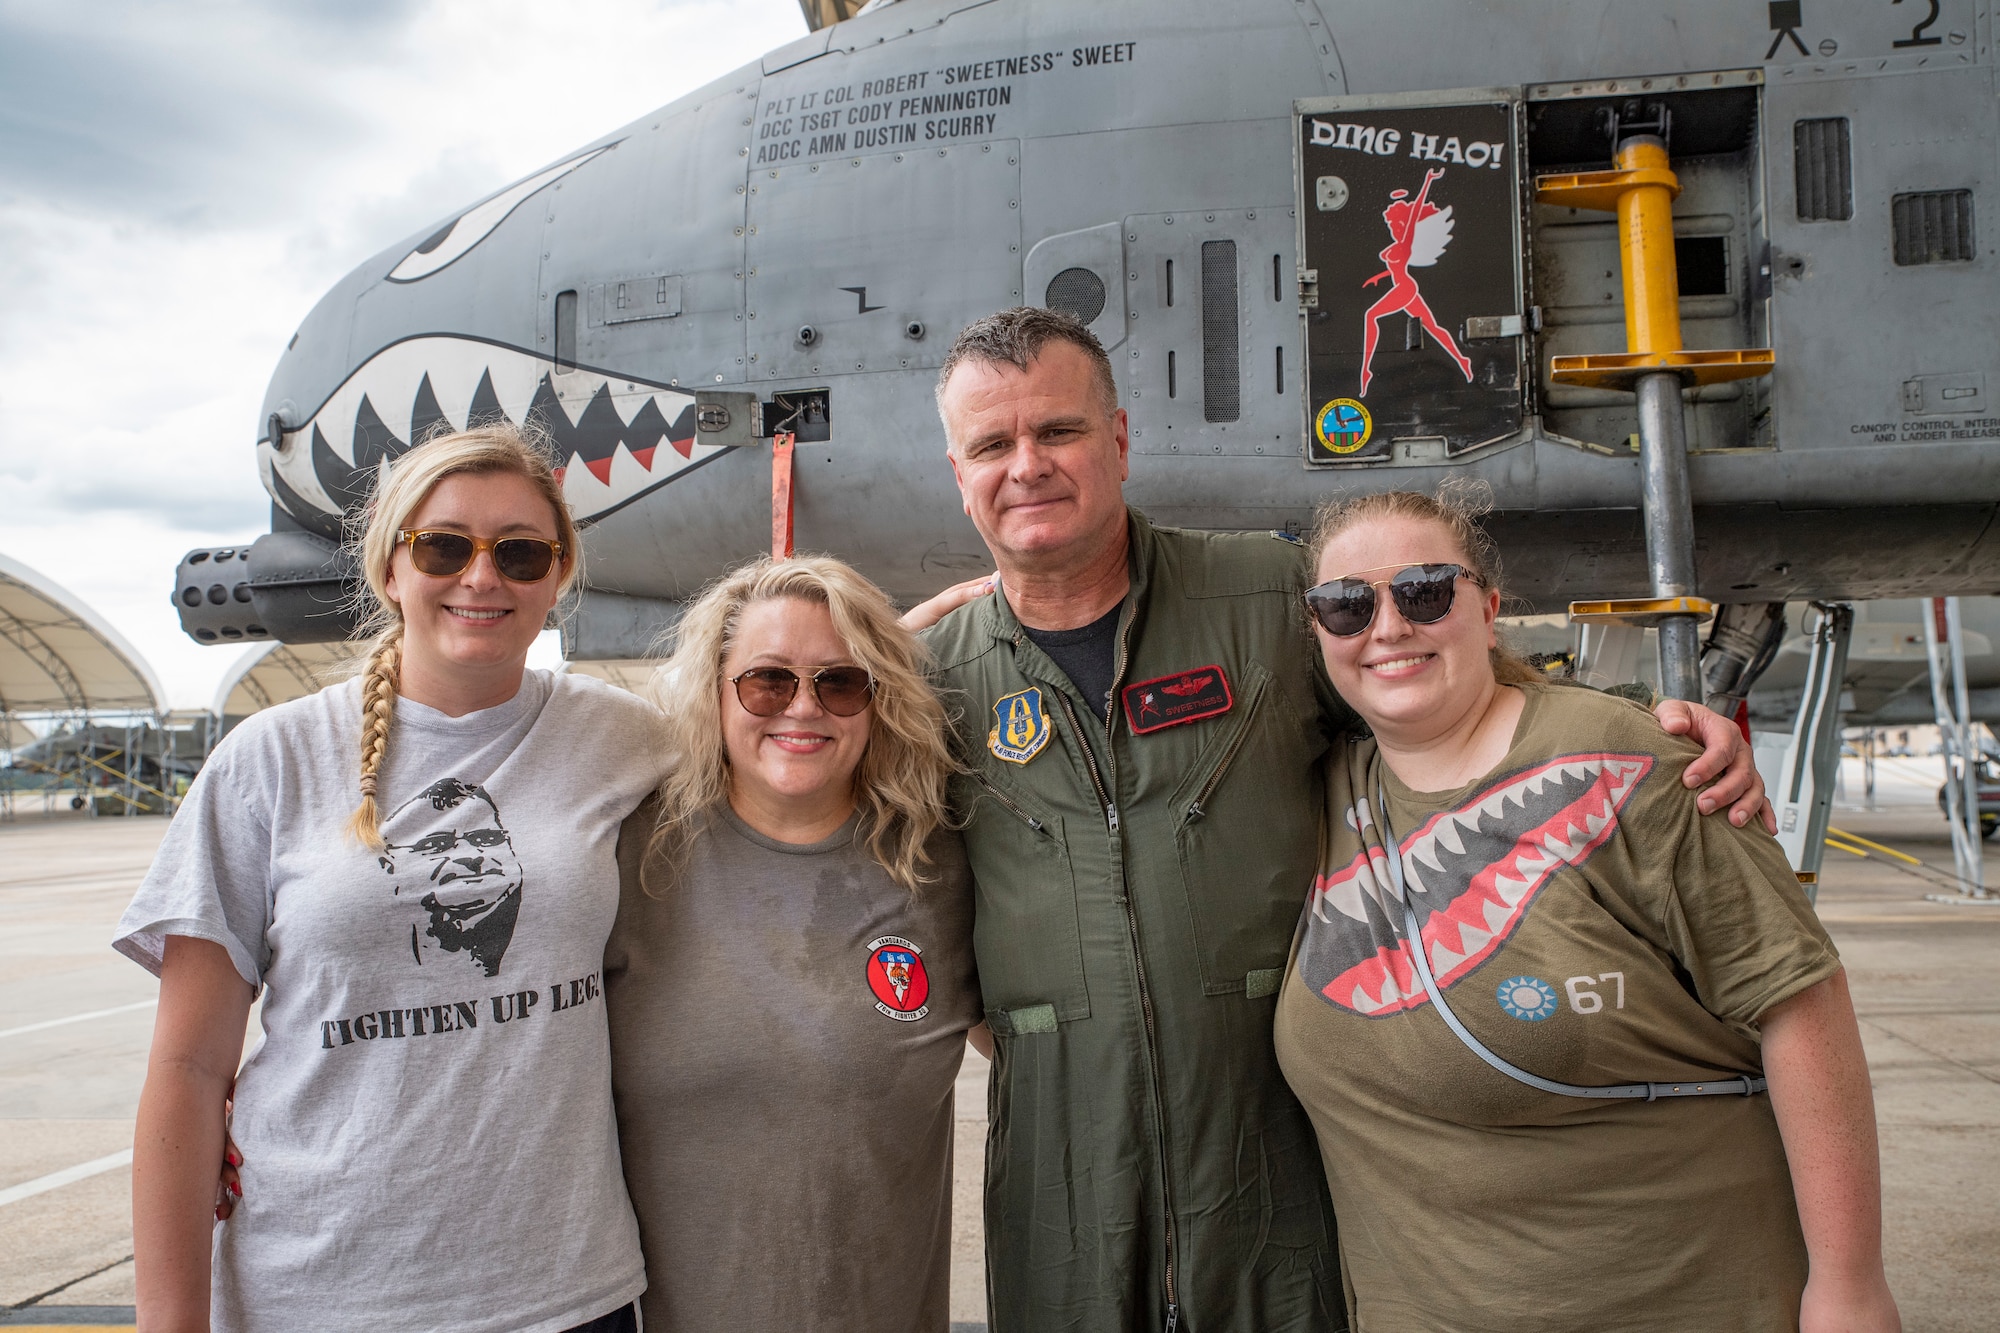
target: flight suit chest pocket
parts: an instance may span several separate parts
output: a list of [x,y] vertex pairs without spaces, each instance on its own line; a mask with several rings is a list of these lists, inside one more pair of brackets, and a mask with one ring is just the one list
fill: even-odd
[[963,834],[975,878],[974,939],[984,1003],[989,1014],[1052,1009],[1057,1022],[1089,1017],[1074,878],[1063,819],[1033,797],[995,776],[977,769],[953,780],[953,804],[968,820]]
[[1317,783],[1307,734],[1266,669],[1259,665],[1249,671],[1232,725],[1218,730],[1173,796],[1176,850],[1191,917],[1203,989],[1206,994],[1273,993],[1267,979],[1283,967],[1301,906],[1309,889],[1317,846]]

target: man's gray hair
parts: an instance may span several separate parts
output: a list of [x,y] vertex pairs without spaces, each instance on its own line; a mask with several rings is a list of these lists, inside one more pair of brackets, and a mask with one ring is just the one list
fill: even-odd
[[1007,309],[974,321],[958,334],[944,358],[935,389],[941,413],[945,389],[955,370],[963,363],[1010,364],[1024,373],[1047,345],[1059,342],[1074,346],[1090,359],[1106,415],[1116,412],[1118,399],[1111,363],[1102,345],[1086,325],[1065,313],[1045,308],[1024,306]]

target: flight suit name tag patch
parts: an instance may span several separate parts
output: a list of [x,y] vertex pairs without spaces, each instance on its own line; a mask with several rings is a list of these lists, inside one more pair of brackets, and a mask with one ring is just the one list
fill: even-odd
[[997,699],[992,707],[997,722],[988,739],[989,748],[996,757],[1008,762],[1025,765],[1041,751],[1049,740],[1052,729],[1045,713],[1040,688],[1032,687]]
[[1165,728],[1206,719],[1226,713],[1233,705],[1233,696],[1225,673],[1219,665],[1209,665],[1125,686],[1121,694],[1124,710],[1133,734],[1144,734]]

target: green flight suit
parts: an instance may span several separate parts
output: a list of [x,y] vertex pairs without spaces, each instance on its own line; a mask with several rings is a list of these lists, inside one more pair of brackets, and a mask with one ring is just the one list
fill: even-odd
[[[1271,1042],[1275,995],[1316,864],[1322,754],[1353,715],[1327,684],[1300,605],[1308,571],[1302,546],[1271,533],[1214,534],[1155,527],[1130,513],[1132,585],[1121,611],[1117,676],[1109,722],[1025,633],[1003,597],[986,597],[946,617],[928,636],[970,773],[954,784],[976,883],[975,947],[987,1014],[995,1035],[985,1213],[993,1333],[1091,1333],[1174,1328],[1180,1333],[1325,1333],[1346,1327],[1333,1218],[1313,1129],[1280,1074]],[[1141,729],[1127,716],[1125,686],[1166,677],[1179,695],[1134,693]],[[1208,717],[1155,728],[1172,698]],[[1230,696],[1222,711],[1214,683],[1193,668],[1219,668]]]

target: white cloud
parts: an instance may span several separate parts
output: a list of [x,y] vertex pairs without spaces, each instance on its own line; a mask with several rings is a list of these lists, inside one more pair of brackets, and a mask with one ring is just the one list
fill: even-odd
[[190,547],[244,542],[266,530],[268,502],[255,477],[252,449],[262,391],[285,343],[316,298],[359,261],[494,189],[798,36],[804,29],[795,0],[613,0],[557,6],[526,0],[290,0],[189,0],[169,7],[129,0],[70,6],[0,1],[0,321],[0,548],[87,599],[151,660],[177,706],[204,706],[235,653],[199,647],[181,634],[169,603],[174,562]]

